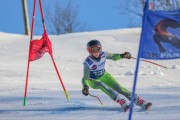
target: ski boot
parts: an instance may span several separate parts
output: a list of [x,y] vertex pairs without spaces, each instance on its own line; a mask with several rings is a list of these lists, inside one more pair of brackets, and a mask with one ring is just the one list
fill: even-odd
[[115,100],[118,104],[119,103],[124,110],[124,112],[128,112],[130,108],[129,104],[128,106],[125,100],[119,97],[121,96],[118,95]]
[[139,106],[143,109],[148,110],[150,110],[150,108],[152,105],[152,103],[151,102],[147,102],[139,97],[140,96],[136,96],[135,103],[135,104]]
[[148,110],[146,111],[150,110],[150,109],[152,105],[152,103],[150,102],[145,105],[145,110]]

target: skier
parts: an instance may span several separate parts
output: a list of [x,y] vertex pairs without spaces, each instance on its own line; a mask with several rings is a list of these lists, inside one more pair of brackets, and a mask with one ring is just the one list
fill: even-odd
[[[102,47],[100,42],[97,40],[92,40],[87,43],[87,49],[89,53],[89,55],[85,60],[83,64],[84,64],[84,75],[82,79],[82,83],[83,87],[82,92],[86,97],[89,93],[89,86],[94,89],[99,89],[103,91],[105,93],[112,99],[116,102],[120,104],[124,110],[124,112],[127,112],[129,110],[130,106],[125,99],[122,98],[121,95],[124,95],[127,99],[131,101],[131,92],[126,89],[119,84],[105,69],[105,65],[106,59],[110,59],[115,61],[118,60],[123,59],[121,58],[131,59],[131,55],[129,52],[125,52],[122,54],[113,54],[106,52],[102,51]],[[153,103],[147,102],[139,97],[140,96],[135,95],[134,103],[142,108],[146,110],[149,110],[152,104]]]

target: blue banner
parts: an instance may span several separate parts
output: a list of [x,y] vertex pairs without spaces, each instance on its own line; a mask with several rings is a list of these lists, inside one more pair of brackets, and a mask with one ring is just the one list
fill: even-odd
[[180,58],[180,11],[152,11],[148,9],[145,9],[144,14],[145,14],[143,20],[143,26],[141,35],[140,48],[139,54],[140,54],[139,58],[152,59],[171,59]]

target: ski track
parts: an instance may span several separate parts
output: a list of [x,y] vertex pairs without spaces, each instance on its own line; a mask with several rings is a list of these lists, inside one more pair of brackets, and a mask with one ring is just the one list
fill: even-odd
[[[96,120],[100,119],[107,120],[111,118],[114,120],[121,120],[128,119],[128,113],[124,113],[120,106],[105,95],[100,92],[92,91],[92,94],[98,95],[102,101],[104,105],[102,107],[96,98],[91,97],[87,97],[80,94],[80,90],[69,91],[71,101],[68,103],[64,97],[62,90],[59,94],[57,91],[42,90],[39,90],[39,94],[35,93],[30,93],[27,98],[27,105],[23,106],[23,96],[16,96],[16,94],[5,95],[1,95],[0,104],[0,118],[4,120],[7,119],[14,119],[19,120],[17,119],[23,120],[24,118],[31,119],[54,119],[67,120],[74,119],[83,120],[90,119]],[[169,88],[156,88],[142,89],[143,92],[139,95],[146,99],[151,101],[153,104],[151,111],[144,111],[139,106],[135,106],[133,114],[133,120],[156,120],[160,119],[167,120],[178,120],[180,116],[180,93],[172,94],[180,90],[178,87],[173,89]],[[147,94],[146,93],[147,91],[151,91]],[[168,92],[165,91],[168,90]]]

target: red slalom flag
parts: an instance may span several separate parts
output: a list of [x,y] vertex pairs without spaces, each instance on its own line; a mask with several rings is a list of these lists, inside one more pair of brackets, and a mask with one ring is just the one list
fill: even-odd
[[39,41],[38,39],[32,40],[34,28],[34,22],[36,6],[36,0],[34,0],[33,14],[32,21],[31,34],[31,38],[29,39],[31,39],[29,48],[29,52],[28,63],[27,67],[26,80],[24,96],[24,107],[26,104],[26,98],[27,94],[28,80],[29,72],[30,62],[33,61],[40,59],[45,53],[46,52],[48,52],[50,55],[56,71],[59,78],[61,84],[63,88],[64,92],[66,96],[66,98],[69,102],[69,97],[67,92],[60,75],[57,68],[56,64],[53,57],[52,48],[52,44],[49,38],[48,39],[48,34],[47,34],[44,21],[44,17],[42,9],[42,5],[41,0],[39,0],[39,4],[40,8],[42,21],[44,32],[42,35],[42,37]]
[[29,59],[29,61],[34,61],[39,59],[43,56],[45,52],[48,52],[51,56],[52,54],[52,44],[46,33],[43,33],[42,38],[40,40],[36,39],[37,40],[31,40],[30,43]]

